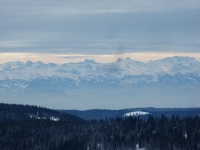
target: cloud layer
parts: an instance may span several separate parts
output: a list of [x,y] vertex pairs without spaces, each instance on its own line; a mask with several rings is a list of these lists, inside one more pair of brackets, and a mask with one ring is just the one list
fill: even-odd
[[116,54],[140,52],[200,52],[200,26],[199,28],[200,21],[199,17],[200,11],[200,1],[188,1],[184,0],[180,1],[164,1],[154,0],[150,1],[132,0],[121,1],[117,0],[89,1],[90,0],[76,1],[66,1],[62,0],[56,1],[51,0],[47,1],[42,0],[38,1],[17,0],[9,0],[0,2],[0,17],[1,21],[0,28],[0,52],[40,53],[81,54]]

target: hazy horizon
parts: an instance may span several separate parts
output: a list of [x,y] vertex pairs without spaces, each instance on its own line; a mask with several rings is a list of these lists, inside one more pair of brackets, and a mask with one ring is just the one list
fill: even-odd
[[[78,1],[66,1],[62,0],[56,1],[44,1],[9,0],[0,2],[0,18],[1,20],[0,29],[0,93],[1,97],[0,102],[26,103],[58,108],[58,107],[79,109],[94,108],[114,108],[139,106],[162,107],[187,107],[200,106],[198,99],[200,98],[199,83],[198,62],[192,60],[184,61],[179,64],[176,60],[172,64],[168,62],[156,67],[150,65],[143,68],[132,63],[128,64],[124,64],[123,68],[117,74],[102,71],[107,63],[115,62],[119,58],[125,58],[129,57],[134,60],[147,63],[154,60],[160,60],[167,57],[182,56],[193,57],[199,61],[200,59],[200,21],[199,17],[200,11],[200,1],[196,0],[189,1],[185,0],[178,1],[168,0],[161,1],[157,0],[146,1],[144,0],[112,0],[92,1],[88,0]],[[105,87],[101,89],[96,88],[92,89],[87,88],[73,89],[66,86],[64,92],[58,88],[64,83],[68,85],[68,82],[75,84],[80,82],[82,86],[88,82],[88,78],[92,84],[96,85],[100,81],[105,80],[110,82],[125,83],[141,82],[147,84],[158,81],[159,84],[170,83],[177,83],[180,85],[142,87],[142,88],[135,86],[132,90],[127,88],[126,90],[122,88],[117,89]],[[72,62],[82,62],[86,59],[92,59],[99,63],[103,63],[102,66],[85,65],[74,68],[53,68],[56,66],[39,66],[40,68],[33,66],[16,66],[16,68],[11,65],[5,66],[4,63],[17,61],[26,62],[29,60],[35,62],[40,61],[47,64],[49,63],[62,64]],[[89,74],[93,67],[98,74]],[[29,86],[33,84],[38,85],[31,90]],[[19,80],[11,77],[21,76]],[[53,78],[58,76],[60,78],[58,81]],[[117,69],[114,63],[111,68]],[[52,86],[50,91],[48,88],[49,84]],[[56,84],[56,88],[53,88],[52,84]],[[46,84],[46,77],[49,81]],[[42,81],[35,81],[40,78]],[[78,93],[74,94],[77,89]],[[87,79],[85,73],[87,73]]]

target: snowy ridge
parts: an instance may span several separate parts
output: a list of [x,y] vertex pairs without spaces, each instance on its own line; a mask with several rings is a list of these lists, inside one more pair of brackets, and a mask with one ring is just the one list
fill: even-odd
[[133,111],[135,112],[130,112],[123,115],[124,116],[137,116],[151,114],[149,112],[139,111]]
[[154,61],[147,62],[147,63],[136,61],[129,58],[123,59],[119,59],[115,62],[103,64],[102,63],[98,63],[93,60],[86,60],[83,62],[75,63],[59,64],[55,64],[51,63],[47,64],[40,62],[33,62],[29,61],[25,63],[21,62],[9,62],[4,64],[0,64],[0,87],[17,87],[22,89],[28,87],[30,83],[37,82],[37,83],[42,81],[54,84],[58,84],[63,83],[68,86],[90,86],[107,85],[111,85],[115,84],[120,85],[147,84],[152,83],[175,83],[175,84],[184,82],[188,84],[200,84],[200,62],[194,58],[188,57],[180,57],[177,56]]

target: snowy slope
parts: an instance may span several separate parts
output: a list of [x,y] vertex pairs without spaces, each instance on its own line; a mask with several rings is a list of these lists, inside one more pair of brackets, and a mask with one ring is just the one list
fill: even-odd
[[31,85],[44,84],[54,85],[77,86],[88,86],[111,85],[117,85],[122,86],[126,85],[145,84],[170,83],[177,84],[181,83],[188,84],[200,84],[200,62],[194,58],[188,57],[180,57],[176,56],[176,57],[167,58],[159,60],[149,62],[145,63],[133,60],[129,58],[123,59],[119,59],[115,62],[103,64],[102,63],[98,63],[92,60],[86,60],[83,62],[75,63],[59,64],[55,64],[51,63],[47,64],[40,62],[33,62],[29,61],[25,63],[21,62],[10,62],[0,65],[0,87],[3,88],[15,87],[22,88],[26,88]]
[[123,115],[124,116],[137,116],[151,114],[149,112],[139,111],[133,111],[135,112],[130,112]]

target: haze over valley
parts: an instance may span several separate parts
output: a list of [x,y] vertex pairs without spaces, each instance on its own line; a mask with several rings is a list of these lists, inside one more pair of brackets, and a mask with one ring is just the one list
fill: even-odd
[[98,63],[93,60],[85,60],[84,62],[60,64],[36,62],[27,61],[26,63],[20,62],[10,62],[0,65],[0,93],[2,98],[7,100],[8,103],[16,103],[40,105],[52,108],[73,109],[87,109],[98,108],[117,109],[135,107],[146,107],[150,106],[159,107],[199,107],[200,79],[200,61],[191,57],[184,57],[176,56],[158,60],[146,62],[147,63],[133,60],[129,58],[124,59],[120,58],[115,62],[107,63]]

